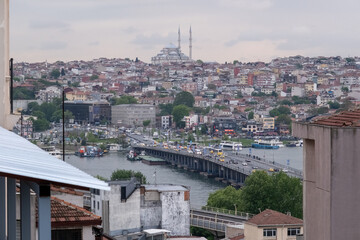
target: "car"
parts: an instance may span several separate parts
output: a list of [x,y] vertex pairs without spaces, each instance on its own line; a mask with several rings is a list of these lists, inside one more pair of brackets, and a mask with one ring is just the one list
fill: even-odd
[[248,164],[245,162],[242,163],[243,166],[247,166]]
[[195,149],[195,154],[199,155],[203,154],[202,153],[200,149]]
[[274,172],[274,169],[273,168],[269,168],[268,172],[269,171],[270,172]]
[[193,154],[193,151],[189,149],[186,151],[191,154]]
[[281,171],[285,173],[288,173],[289,172],[288,169],[282,169]]

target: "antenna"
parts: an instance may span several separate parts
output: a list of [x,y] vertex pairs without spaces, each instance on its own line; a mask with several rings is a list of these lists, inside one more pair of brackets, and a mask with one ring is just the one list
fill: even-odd
[[191,61],[192,59],[192,34],[191,25],[190,27],[190,32],[189,30],[190,35],[189,42],[189,57]]

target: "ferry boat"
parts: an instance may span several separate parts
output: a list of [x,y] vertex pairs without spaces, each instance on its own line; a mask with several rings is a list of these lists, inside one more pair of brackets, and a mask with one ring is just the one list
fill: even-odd
[[242,150],[242,143],[228,142],[221,142],[220,144],[220,148],[224,150],[229,150],[238,151]]
[[260,140],[262,139],[258,140],[254,143],[252,143],[252,148],[261,149],[277,149],[281,147],[284,147],[283,143],[275,139],[269,140]]
[[94,146],[81,146],[77,152],[75,154],[80,156],[81,157],[99,157],[103,156],[103,152],[100,147]]

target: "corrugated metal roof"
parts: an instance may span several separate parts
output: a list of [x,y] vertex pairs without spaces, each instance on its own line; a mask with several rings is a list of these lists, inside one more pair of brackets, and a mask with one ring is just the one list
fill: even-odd
[[311,124],[321,125],[339,127],[360,127],[360,109],[356,109],[358,110],[344,111],[337,114],[325,117],[320,117],[316,118],[311,121]]
[[63,184],[106,190],[110,190],[108,184],[93,177],[86,173],[63,161],[52,156],[27,140],[1,127],[0,128],[0,174],[4,175],[13,175],[21,177],[31,178],[38,181],[53,183],[59,185]]

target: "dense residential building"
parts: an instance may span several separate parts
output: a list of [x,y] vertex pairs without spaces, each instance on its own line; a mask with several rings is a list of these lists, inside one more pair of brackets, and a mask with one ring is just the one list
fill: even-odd
[[156,122],[155,113],[155,107],[154,105],[146,104],[123,104],[119,105],[111,106],[111,110],[112,114],[111,120],[112,124],[122,126],[143,126],[143,121],[150,120],[150,126],[155,126]]

